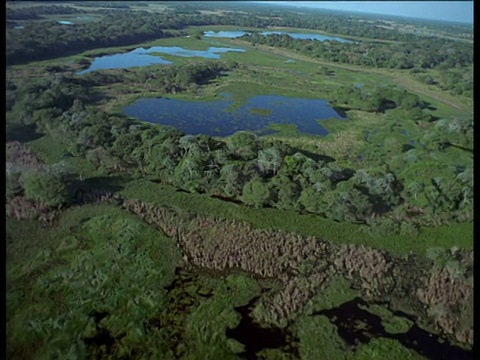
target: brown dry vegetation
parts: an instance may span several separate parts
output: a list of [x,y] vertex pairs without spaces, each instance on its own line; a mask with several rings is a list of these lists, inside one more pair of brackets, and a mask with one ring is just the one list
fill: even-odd
[[[188,264],[204,268],[224,271],[239,268],[262,277],[279,279],[283,285],[280,291],[267,293],[259,301],[253,313],[256,320],[285,327],[289,320],[294,320],[311,298],[325,287],[333,275],[343,275],[362,291],[365,296],[379,300],[388,296],[403,297],[416,294],[418,311],[425,316],[426,311],[421,305],[435,306],[439,305],[447,307],[452,310],[437,318],[436,325],[447,334],[464,343],[470,344],[473,339],[473,326],[463,314],[459,320],[454,320],[453,313],[465,314],[473,303],[472,299],[473,287],[465,277],[453,278],[450,270],[435,271],[429,278],[421,279],[431,268],[422,268],[413,257],[407,260],[392,258],[384,251],[356,245],[337,245],[312,237],[306,238],[296,234],[279,231],[254,229],[248,223],[203,217],[196,215],[180,214],[170,208],[157,206],[134,200],[127,200],[122,205],[129,211],[137,215],[145,221],[154,225],[176,241],[184,253],[184,260]],[[464,263],[469,261],[469,254],[458,254],[465,257]],[[408,284],[401,281],[397,277],[406,277]]]
[[44,166],[43,162],[24,144],[17,141],[6,142],[6,162],[28,167],[33,167],[40,168]]
[[342,245],[335,256],[334,264],[337,270],[349,279],[353,281],[358,280],[362,289],[370,296],[379,296],[389,293],[394,282],[391,276],[393,263],[387,259],[386,254],[382,251],[375,249],[368,248],[364,246],[350,245]]
[[6,203],[6,216],[12,218],[19,220],[24,219],[38,219],[42,224],[47,226],[51,225],[55,217],[58,212],[54,211],[43,204],[39,203],[29,200],[23,196],[16,196]]
[[433,271],[430,277],[423,279],[425,285],[417,290],[417,296],[422,303],[428,306],[430,316],[435,321],[436,325],[446,333],[453,336],[460,342],[473,345],[473,287],[469,280],[464,277],[457,276],[452,268],[442,267]]

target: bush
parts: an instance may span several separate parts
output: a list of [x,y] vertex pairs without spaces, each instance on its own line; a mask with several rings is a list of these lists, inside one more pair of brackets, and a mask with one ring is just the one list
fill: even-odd
[[60,177],[54,174],[46,172],[36,172],[32,171],[24,174],[23,178],[23,182],[25,190],[25,194],[28,199],[40,202],[50,207],[55,207],[69,202],[72,198],[70,189],[67,183]]
[[259,177],[256,177],[251,180],[244,186],[243,191],[242,200],[245,204],[255,206],[256,208],[260,208],[264,206],[269,204],[273,197],[272,192],[268,184],[263,182]]

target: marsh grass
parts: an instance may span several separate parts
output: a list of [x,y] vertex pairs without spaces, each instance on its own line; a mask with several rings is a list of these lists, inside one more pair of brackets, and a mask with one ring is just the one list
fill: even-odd
[[249,276],[244,274],[233,274],[224,278],[210,279],[210,282],[213,287],[213,296],[201,303],[197,308],[193,310],[187,321],[185,331],[185,341],[186,359],[211,358],[234,359],[238,358],[234,353],[239,353],[244,351],[244,346],[236,340],[227,337],[225,333],[227,329],[231,329],[236,327],[240,321],[240,314],[233,308],[245,305],[254,297],[260,295],[261,288],[257,281]]
[[296,323],[296,335],[299,340],[299,352],[302,359],[309,360],[326,359],[324,358],[337,359],[347,359],[348,348],[338,334],[336,326],[330,322],[328,318],[324,316],[301,316]]
[[[24,264],[30,264],[28,269],[18,273],[9,272],[7,291],[7,309],[11,315],[7,325],[10,330],[7,340],[9,354],[14,354],[21,348],[41,344],[37,351],[38,356],[65,356],[70,350],[80,354],[88,352],[100,356],[109,354],[118,356],[130,354],[135,348],[146,355],[161,349],[143,349],[137,347],[153,340],[143,327],[145,322],[162,308],[162,304],[166,299],[163,287],[171,283],[180,256],[175,244],[141,221],[121,210],[111,206],[101,205],[73,208],[63,213],[56,227],[44,232],[46,236],[42,240],[32,243],[31,238],[34,228],[32,224],[28,225],[29,232],[19,230],[12,221],[6,232],[20,244],[10,248],[13,260],[18,259],[21,244],[36,248],[37,253],[23,259]],[[96,312],[107,314],[101,326],[119,345],[114,349],[108,346],[104,349],[89,345],[85,339],[97,336],[99,330],[91,314]]]
[[315,236],[323,240],[339,243],[361,244],[385,250],[395,254],[407,254],[411,252],[423,255],[427,248],[434,246],[441,246],[449,248],[455,245],[460,247],[473,248],[473,228],[471,224],[455,224],[433,228],[422,228],[418,236],[396,235],[372,237],[362,230],[364,226],[337,222],[312,215],[271,208],[256,209],[212,198],[207,195],[179,192],[167,185],[160,185],[144,179],[140,179],[129,182],[121,192],[122,196],[128,199],[135,199],[159,205],[168,205],[182,212],[190,212],[225,219],[249,222],[254,228],[263,229],[276,229],[290,231],[306,236]]
[[372,338],[372,340],[367,344],[360,345],[352,358],[358,360],[384,359],[387,357],[392,359],[419,360],[424,359],[424,357],[413,351],[403,346],[399,341],[392,339],[376,338]]
[[[260,51],[260,49],[266,52],[292,59],[303,61],[313,64],[324,65],[332,68],[336,73],[344,70],[348,73],[357,72],[357,80],[360,80],[362,76],[365,79],[370,77],[372,82],[373,78],[382,79],[381,84],[396,84],[405,89],[419,95],[425,100],[434,104],[442,103],[441,110],[445,114],[460,110],[462,113],[471,114],[472,112],[471,102],[464,96],[453,95],[436,88],[423,84],[418,81],[406,70],[388,69],[366,68],[358,66],[337,64],[316,59],[302,55],[290,50],[259,45],[253,47],[246,42],[238,39],[227,39],[230,43],[245,47],[247,49],[259,49],[253,51]],[[284,65],[293,65],[294,63]],[[363,81],[354,81],[358,83]]]
[[372,304],[366,307],[358,306],[362,309],[364,309],[370,313],[382,317],[382,324],[384,327],[386,332],[391,334],[404,333],[408,332],[412,326],[413,322],[407,318],[403,318],[396,316],[385,306]]

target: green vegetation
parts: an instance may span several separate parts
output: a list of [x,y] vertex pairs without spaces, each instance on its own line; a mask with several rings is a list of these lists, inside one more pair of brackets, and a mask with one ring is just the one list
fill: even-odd
[[[451,358],[471,355],[473,340],[473,46],[465,26],[356,18],[318,11],[304,14],[265,4],[138,3],[78,2],[70,4],[7,3],[6,140],[7,358],[224,359],[256,358],[263,359],[422,359],[421,350],[434,349]],[[325,137],[299,133],[294,123],[268,125],[275,133],[263,136],[243,130],[225,138],[184,133],[172,127],[144,123],[122,115],[123,106],[143,97],[165,97],[199,102],[219,99],[225,92],[230,95],[232,113],[254,95],[272,95],[326,100],[349,118],[318,120],[329,133]],[[203,50],[212,46],[244,48],[246,52],[222,54],[220,61],[160,54],[175,64],[77,73],[90,65],[94,57],[157,45]],[[358,42],[296,40],[287,35],[259,35],[266,30],[335,34]],[[203,37],[204,30],[241,30],[254,32],[237,40]],[[267,118],[273,114],[265,103],[248,110]],[[70,27],[56,21],[86,17]]]
[[271,115],[272,111],[269,109],[254,108],[250,108],[249,111],[253,114],[264,116],[268,116]]

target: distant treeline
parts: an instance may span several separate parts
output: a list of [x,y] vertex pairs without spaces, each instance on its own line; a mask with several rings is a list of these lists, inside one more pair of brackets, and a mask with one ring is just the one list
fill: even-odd
[[50,6],[46,5],[44,6],[38,6],[15,9],[10,8],[6,6],[6,20],[32,20],[43,19],[42,15],[53,15],[57,14],[61,15],[70,14],[82,14],[86,12],[81,9],[74,8],[69,6],[55,5]]
[[[289,36],[276,34],[265,37],[259,34],[247,35],[243,38],[252,42],[293,49],[312,56],[322,58],[329,61],[366,66],[410,69],[415,67],[424,68],[442,67],[446,68],[463,67],[473,64],[473,45],[445,39],[423,37],[382,28],[370,23],[347,17],[328,15],[300,15],[288,12],[281,16],[263,17],[242,13],[225,12],[221,14],[200,14],[196,12],[198,7],[181,6],[178,10],[155,13],[141,11],[101,9],[94,12],[104,14],[102,21],[85,24],[76,24],[68,27],[57,24],[38,22],[25,27],[22,31],[13,31],[7,28],[7,41],[6,58],[9,65],[23,62],[57,57],[74,52],[79,52],[99,47],[130,45],[136,42],[146,41],[162,37],[166,29],[181,30],[188,26],[229,25],[263,28],[271,26],[279,26],[321,30],[342,35],[401,41],[401,43],[388,44],[376,42],[343,43],[293,39]],[[49,12],[62,11],[75,8],[48,6]],[[32,15],[41,15],[44,7],[32,7],[30,11]]]
[[32,24],[19,31],[7,31],[6,41],[8,45],[6,49],[6,59],[7,65],[11,65],[30,61],[47,59],[57,57],[101,47],[132,45],[141,42],[148,41],[168,36],[162,29],[171,28],[172,24],[161,17],[142,12],[115,12],[114,14],[106,15],[102,21],[67,26],[51,22],[41,22]]
[[411,69],[415,67],[427,69],[441,67],[446,68],[465,67],[473,64],[473,45],[438,38],[432,39],[417,37],[415,42],[390,44],[361,42],[355,44],[332,41],[321,42],[316,40],[306,40],[294,39],[286,34],[272,34],[265,36],[258,34],[245,34],[241,39],[254,43],[287,48],[309,56],[323,59],[334,62],[380,68]]

